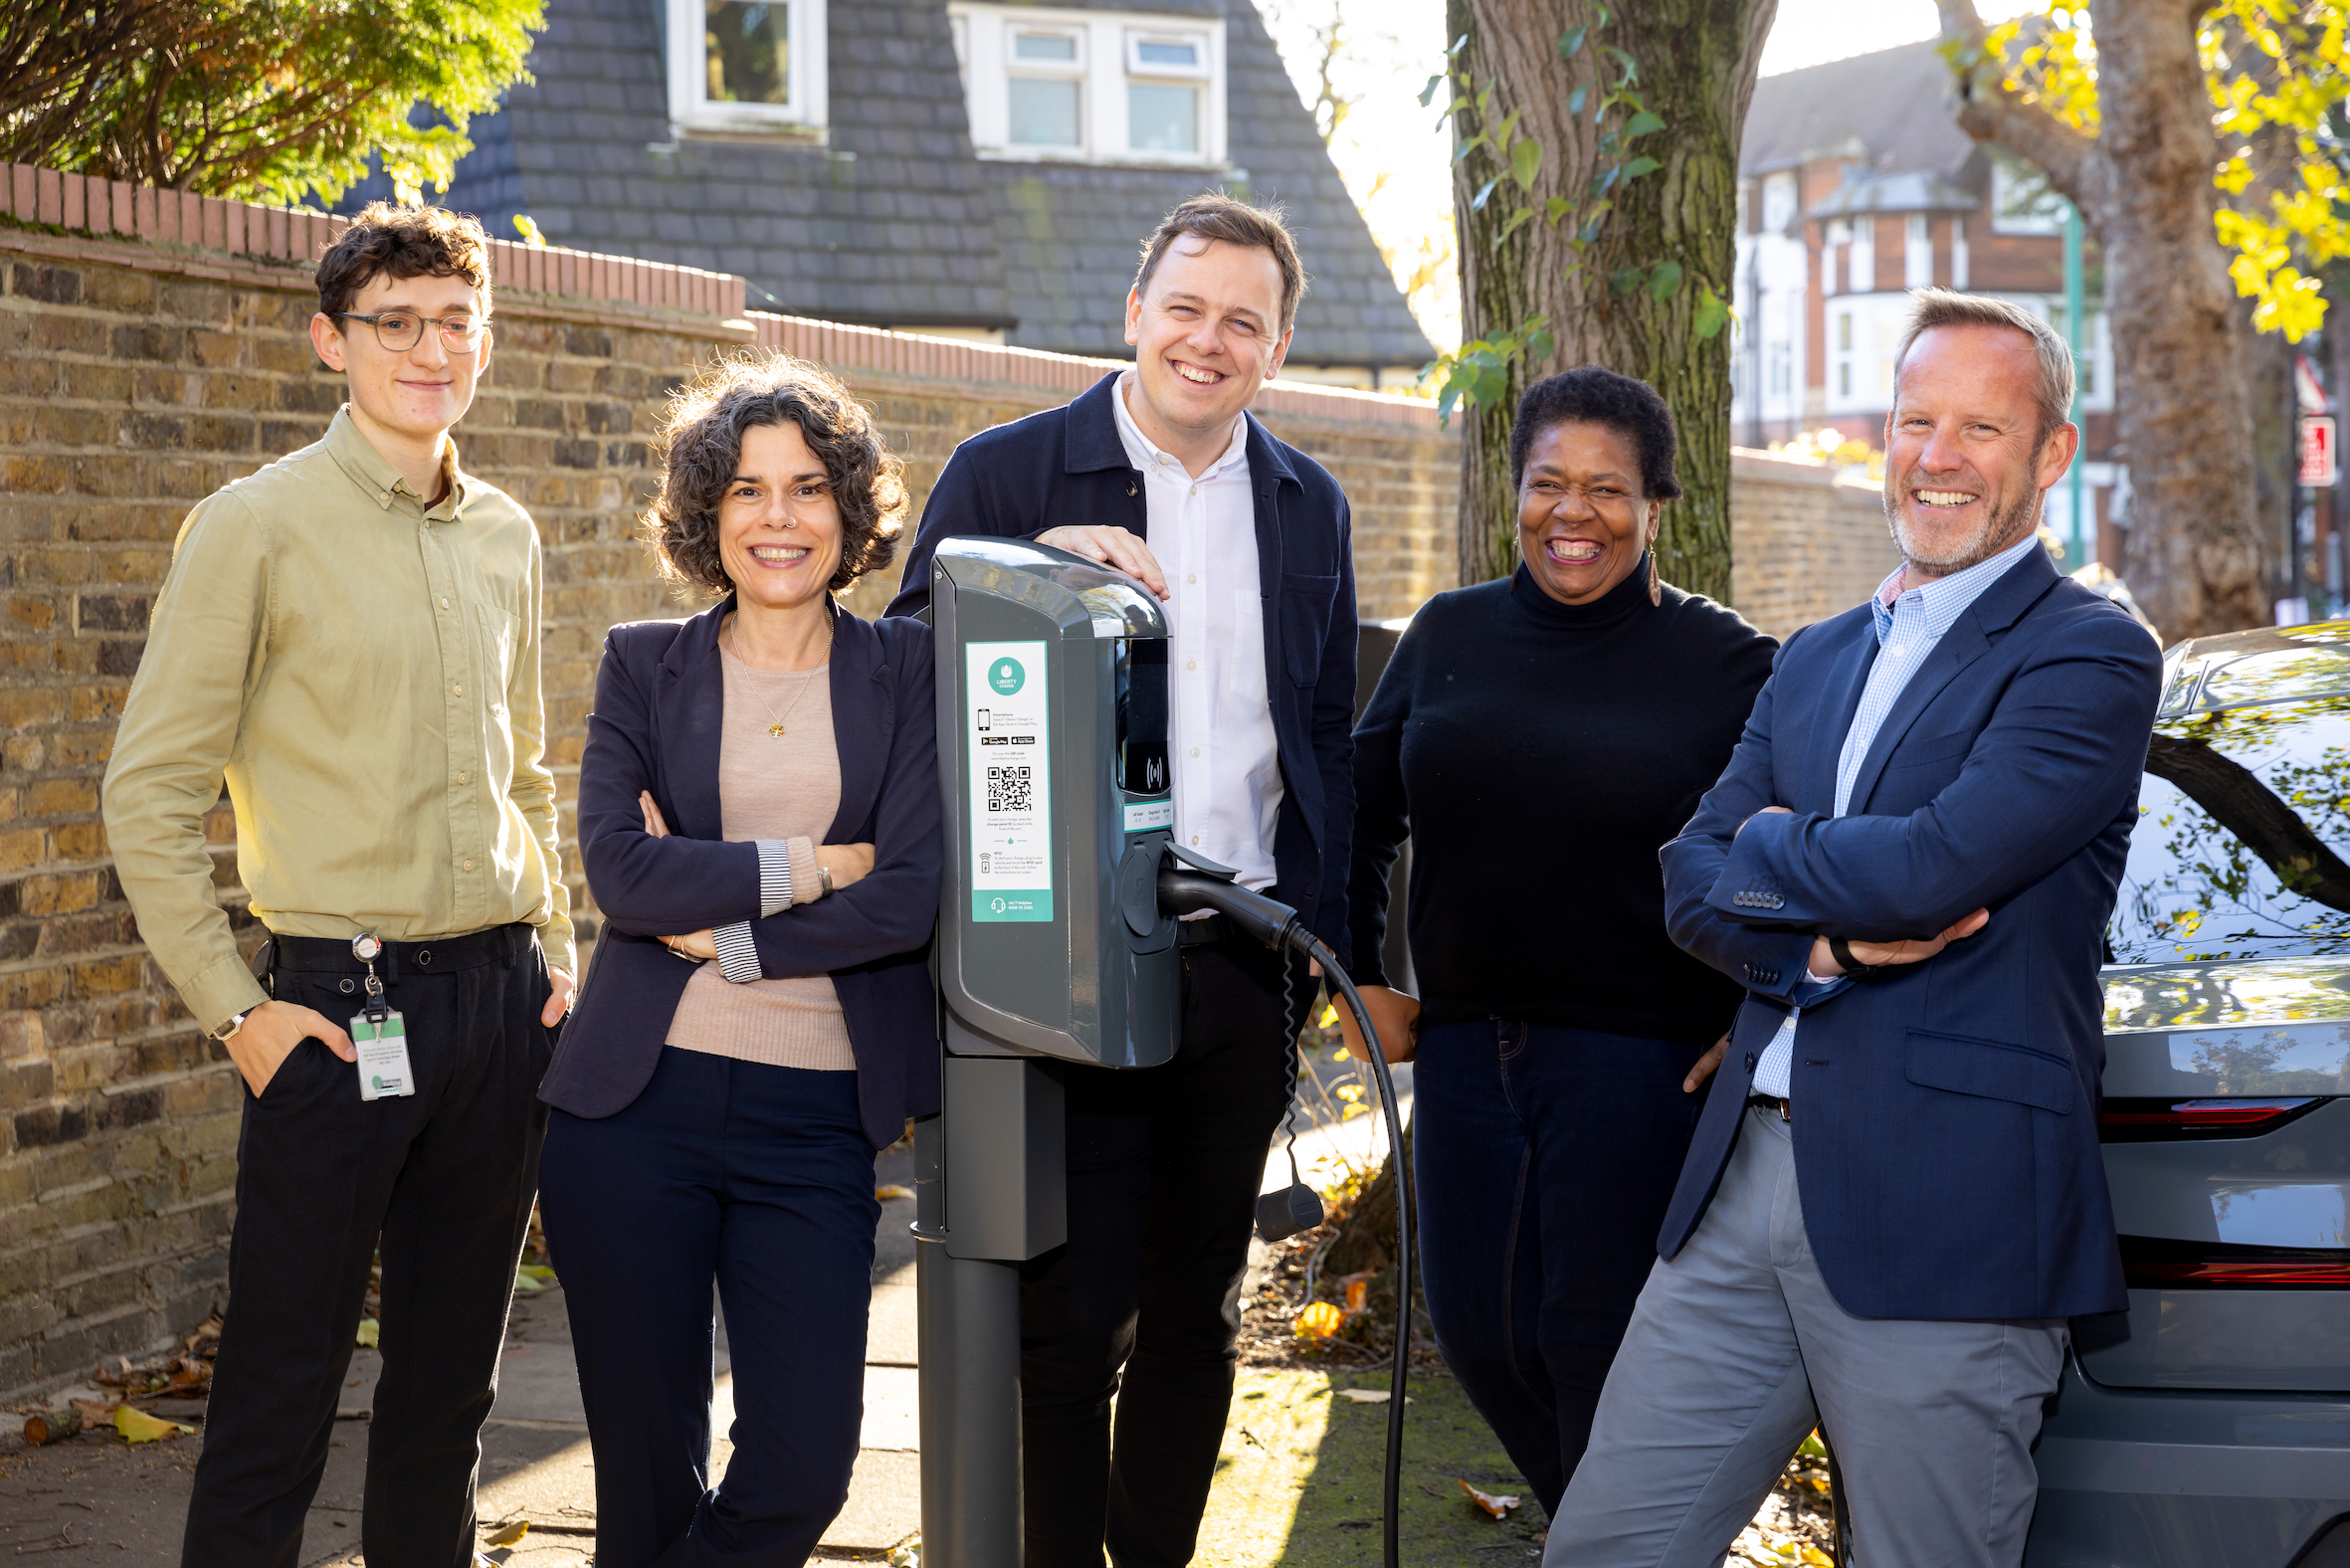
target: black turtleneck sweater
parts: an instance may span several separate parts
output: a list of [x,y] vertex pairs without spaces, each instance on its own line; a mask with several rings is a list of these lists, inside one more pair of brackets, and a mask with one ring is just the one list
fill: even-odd
[[1357,981],[1382,983],[1388,872],[1407,832],[1413,843],[1408,931],[1426,1025],[1488,1016],[1658,1039],[1710,1043],[1726,1029],[1741,994],[1738,984],[1680,950],[1665,932],[1659,849],[1678,833],[1727,764],[1778,646],[1725,607],[1668,586],[1650,604],[1645,561],[1611,593],[1588,606],[1566,606],[1543,594],[1522,563],[1513,577],[1437,595],[1411,621],[1356,731],[1357,818],[1350,925]]

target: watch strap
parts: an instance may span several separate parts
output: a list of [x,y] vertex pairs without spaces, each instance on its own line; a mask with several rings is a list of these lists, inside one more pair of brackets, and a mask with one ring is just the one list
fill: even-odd
[[1844,971],[1845,977],[1860,983],[1872,983],[1889,977],[1893,965],[1870,965],[1857,958],[1847,940],[1840,936],[1828,937],[1831,954]]

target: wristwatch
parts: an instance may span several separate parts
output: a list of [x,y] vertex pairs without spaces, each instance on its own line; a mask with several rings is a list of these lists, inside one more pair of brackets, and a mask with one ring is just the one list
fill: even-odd
[[1828,938],[1832,956],[1845,972],[1845,977],[1859,983],[1872,983],[1888,978],[1899,966],[1891,964],[1867,964],[1857,958],[1845,937],[1837,936]]
[[249,1009],[235,1014],[222,1025],[209,1032],[211,1038],[225,1044],[241,1030],[253,1010]]

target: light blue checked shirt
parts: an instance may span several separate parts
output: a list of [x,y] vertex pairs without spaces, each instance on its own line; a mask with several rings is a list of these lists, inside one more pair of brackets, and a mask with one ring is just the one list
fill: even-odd
[[[1856,714],[1843,744],[1838,770],[1835,816],[1847,815],[1856,778],[1879,729],[1916,670],[1921,668],[1946,632],[1985,590],[2034,549],[2041,547],[2036,530],[2010,549],[1952,575],[1899,592],[1905,566],[1889,575],[1869,601],[1879,653],[1871,668]],[[1793,1007],[1756,1065],[1752,1092],[1784,1098],[1790,1095],[1792,1051],[1803,1006]],[[1822,989],[1799,988],[1798,997],[1816,1005],[1844,984],[1814,981]]]

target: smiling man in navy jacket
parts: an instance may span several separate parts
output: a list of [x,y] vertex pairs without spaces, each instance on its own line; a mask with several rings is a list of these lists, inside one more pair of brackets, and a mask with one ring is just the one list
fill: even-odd
[[1836,1448],[1860,1560],[1904,1568],[2015,1568],[2038,1494],[2033,1445],[2066,1354],[2067,1317],[2123,1307],[2123,1278],[2097,1134],[2102,1051],[2101,940],[2124,866],[2160,680],[2159,648],[2112,604],[2056,573],[2036,535],[2042,500],[2076,451],[2071,354],[2046,323],[2003,300],[1922,289],[1895,358],[1884,501],[1905,562],[1867,603],[1789,638],[1724,774],[1662,857],[1667,921],[1677,941],[1748,990],[1663,1228],[1661,1251],[1605,1387],[1591,1440],[1550,1528],[1544,1568],[1702,1568],[1717,1563],[1816,1422]]
[[[1152,234],[1127,303],[1126,332],[1137,362],[1067,405],[976,436],[957,449],[930,494],[892,615],[927,605],[930,552],[950,534],[1029,538],[1126,570],[1166,601],[1172,629],[1170,698],[1177,840],[1300,911],[1309,927],[1343,957],[1353,802],[1351,764],[1356,639],[1348,502],[1329,474],[1244,412],[1282,364],[1305,280],[1291,238],[1276,215],[1219,195],[1184,202]],[[1191,1558],[1231,1399],[1239,1288],[1269,1143],[1291,1088],[1284,1048],[1313,982],[1212,915],[1184,923],[1182,1047],[1172,1064],[1135,1073],[1074,1071],[1068,1076],[1069,1243],[1025,1266],[1022,1295],[1026,1561],[1028,1568],[1099,1568],[1105,1544],[1117,1568],[1183,1564]]]

